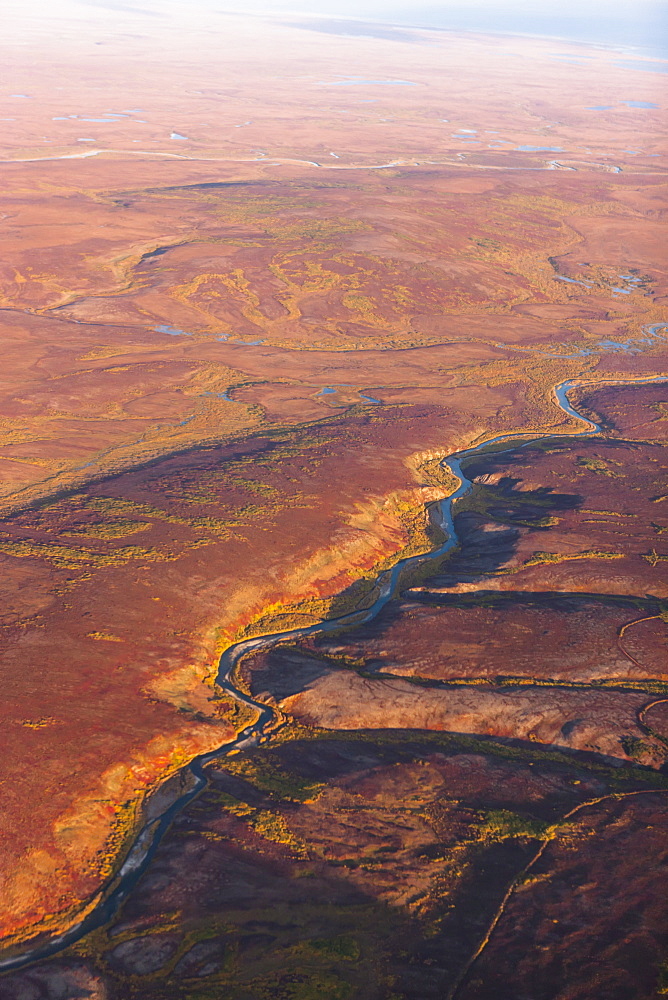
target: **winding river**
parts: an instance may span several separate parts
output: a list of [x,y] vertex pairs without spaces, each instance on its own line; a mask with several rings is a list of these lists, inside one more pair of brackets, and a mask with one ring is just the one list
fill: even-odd
[[[370,608],[308,626],[292,629],[238,642],[224,651],[220,658],[216,684],[238,702],[259,712],[256,721],[242,730],[234,740],[213,751],[198,756],[182,769],[181,774],[187,788],[161,813],[147,822],[137,835],[122,865],[96,905],[81,921],[63,933],[20,954],[0,960],[0,972],[14,970],[57,953],[110,920],[133,889],[149,865],[158,846],[174,819],[208,784],[205,768],[207,764],[236,750],[257,746],[267,738],[266,729],[276,717],[273,709],[250,698],[235,686],[233,678],[236,665],[248,653],[273,646],[280,642],[363,624],[374,618],[395,594],[401,575],[406,568],[443,556],[459,544],[453,517],[453,506],[472,486],[461,465],[487,448],[503,452],[525,446],[543,438],[563,435],[522,432],[497,436],[445,458],[440,463],[459,480],[459,486],[450,496],[431,506],[446,539],[440,546],[428,553],[399,560],[393,567],[380,575],[377,581],[378,595]],[[583,428],[568,435],[572,437],[590,436],[601,432],[601,426],[578,412],[567,397],[571,389],[590,386],[639,385],[668,381],[668,375],[649,378],[596,380],[570,379],[560,383],[553,390],[557,404],[565,414],[585,424]],[[495,448],[507,443],[508,448]]]

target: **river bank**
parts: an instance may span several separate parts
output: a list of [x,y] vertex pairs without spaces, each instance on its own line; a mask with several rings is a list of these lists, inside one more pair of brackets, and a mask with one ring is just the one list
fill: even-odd
[[[220,660],[217,681],[218,687],[246,707],[257,711],[259,717],[238,735],[237,739],[223,747],[199,756],[183,769],[190,784],[186,792],[176,797],[160,815],[156,816],[141,830],[103,901],[79,923],[64,934],[21,955],[5,958],[0,964],[2,970],[14,969],[59,951],[106,921],[124,900],[147,868],[158,844],[173,820],[206,785],[205,767],[218,756],[261,743],[274,718],[273,709],[250,698],[234,684],[234,672],[241,659],[249,653],[268,648],[282,642],[353,627],[369,621],[381,611],[392,597],[402,576],[425,562],[441,559],[457,546],[458,540],[453,521],[453,507],[472,485],[461,467],[463,463],[487,449],[498,451],[500,446],[516,447],[536,440],[536,436],[504,434],[493,437],[443,460],[443,464],[459,481],[459,487],[445,500],[440,502],[438,520],[446,537],[443,543],[431,553],[398,561],[379,583],[379,594],[370,608],[314,625],[257,637],[234,644],[224,651]],[[555,398],[559,406],[568,416],[585,422],[585,427],[569,436],[582,437],[600,433],[600,425],[580,414],[567,395],[574,389],[598,384],[592,380],[581,381],[569,379],[555,387]],[[650,379],[621,381],[604,379],[604,384],[645,384],[664,380],[662,376]]]

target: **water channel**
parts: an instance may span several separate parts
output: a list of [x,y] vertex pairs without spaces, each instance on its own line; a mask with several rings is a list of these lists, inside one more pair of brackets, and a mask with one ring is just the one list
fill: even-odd
[[[254,701],[234,684],[235,669],[244,655],[274,646],[280,642],[357,626],[374,618],[396,594],[401,577],[407,568],[442,557],[459,544],[454,522],[453,506],[473,486],[462,467],[469,459],[491,448],[496,454],[529,445],[540,439],[565,435],[514,432],[487,439],[474,446],[446,457],[440,464],[459,480],[459,486],[450,496],[430,506],[433,522],[438,524],[446,538],[441,545],[428,553],[399,560],[391,569],[382,573],[376,581],[377,597],[369,608],[306,626],[241,641],[228,647],[220,657],[216,685],[239,703],[258,712],[256,720],[241,731],[233,741],[195,758],[180,771],[185,789],[158,815],[145,824],[136,837],[121,867],[101,895],[100,901],[81,921],[64,932],[21,953],[0,960],[0,972],[14,970],[56,954],[110,920],[134,888],[149,865],[157,848],[173,821],[208,784],[206,765],[236,750],[258,746],[269,738],[267,731],[277,715],[270,706]],[[578,412],[567,396],[570,391],[577,388],[651,384],[668,381],[668,376],[632,379],[568,379],[554,387],[555,401],[564,413],[585,424],[581,430],[570,433],[568,437],[583,437],[601,433],[601,426]]]

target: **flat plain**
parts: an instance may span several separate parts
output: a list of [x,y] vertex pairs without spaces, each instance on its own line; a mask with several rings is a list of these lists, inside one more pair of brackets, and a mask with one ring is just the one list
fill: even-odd
[[[658,135],[662,76],[639,58],[627,69],[615,51],[549,40],[387,28],[318,30],[318,19],[170,16],[92,11],[85,20],[8,19],[5,65],[16,93],[2,93],[0,317],[0,562],[4,752],[0,761],[0,925],[7,963],[31,956],[100,907],[146,819],[189,780],[189,762],[236,739],[258,712],[216,681],[221,654],[244,639],[285,632],[284,641],[245,654],[231,679],[274,719],[263,740],[207,765],[207,788],[175,818],[134,891],[108,921],[53,956],[7,973],[0,986],[8,1000],[246,997],[312,998],[492,997],[513,976],[518,996],[647,1000],[668,987],[660,862],[666,851],[667,390],[668,322],[664,237],[667,174]],[[370,621],[360,621],[394,563],[436,550],[448,532],[435,513],[458,484],[443,460],[501,436],[511,438],[461,460],[472,488],[452,506],[457,545],[403,574],[391,600]],[[354,628],[287,634],[358,611]],[[568,382],[570,409],[559,404],[554,388]],[[586,956],[602,952],[602,973]],[[624,854],[614,881],[605,873]]]

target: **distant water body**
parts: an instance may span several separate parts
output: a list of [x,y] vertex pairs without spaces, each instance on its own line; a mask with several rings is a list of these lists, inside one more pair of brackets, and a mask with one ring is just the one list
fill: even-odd
[[668,58],[668,5],[662,0],[636,0],[634,4],[609,3],[605,12],[600,5],[583,0],[579,10],[574,3],[565,2],[559,11],[559,5],[551,3],[522,4],[510,0],[502,4],[491,2],[484,4],[472,3],[466,7],[448,3],[423,9],[419,3],[407,9],[400,21],[437,28],[559,38],[607,46],[640,49],[642,53]]
[[[127,0],[60,0],[56,7],[74,6],[86,14],[87,8],[103,7],[112,13],[165,18],[176,13],[191,15],[206,12],[213,18],[231,13],[280,17],[287,15],[294,25],[296,16],[305,15],[300,27],[324,33],[386,38],[404,42],[423,41],[412,29],[421,28],[550,38],[622,49],[627,57],[636,55],[650,59],[668,59],[668,0],[567,0],[144,0],[134,3]],[[664,74],[667,69],[659,64],[634,67],[629,62],[624,68]],[[50,7],[48,0],[23,0],[27,7]],[[579,53],[566,53],[565,58],[572,61]]]
[[[303,14],[312,15],[300,25],[319,32],[390,37],[393,25],[396,40],[412,41],[408,28],[422,28],[555,38],[637,51],[639,55],[668,59],[668,2],[664,0],[634,0],[633,4],[614,0],[544,0],[431,0],[324,0],[246,0],[243,9],[250,13]],[[199,0],[219,9],[240,10],[241,4],[234,0]],[[649,71],[665,72],[664,68],[655,66]]]

